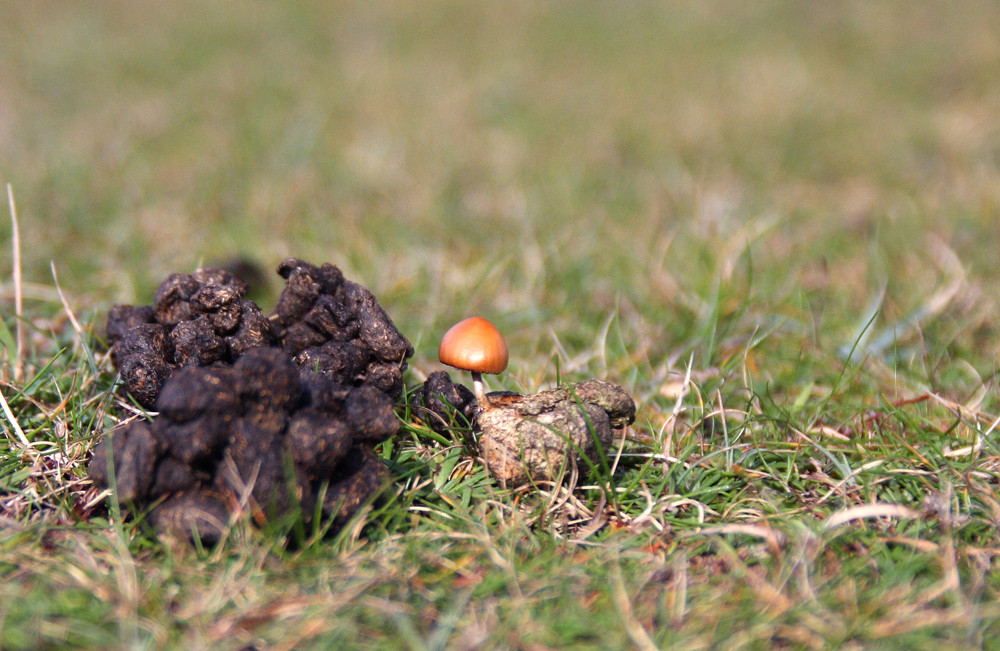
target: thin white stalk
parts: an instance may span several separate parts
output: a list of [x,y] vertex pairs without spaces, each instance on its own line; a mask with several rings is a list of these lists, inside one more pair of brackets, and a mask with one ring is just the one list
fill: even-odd
[[30,444],[11,409],[8,403],[4,397],[2,391],[0,391],[0,405],[5,415],[13,430],[25,450],[30,449]]
[[7,183],[7,190],[9,207],[12,225],[13,269],[13,279],[15,299],[16,331],[16,350],[13,371],[14,379],[17,383],[23,381],[24,371],[24,363],[23,359],[25,335],[23,321],[23,300],[21,262],[21,250],[18,221],[15,202],[11,184]]
[[478,372],[473,371],[472,374],[474,393],[480,405],[486,405],[486,399],[482,374]]

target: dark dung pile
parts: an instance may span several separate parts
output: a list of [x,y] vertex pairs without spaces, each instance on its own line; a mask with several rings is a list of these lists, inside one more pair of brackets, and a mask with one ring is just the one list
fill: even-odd
[[128,503],[153,505],[148,517],[157,528],[190,534],[195,526],[202,541],[217,541],[233,515],[246,510],[260,523],[300,506],[307,521],[321,498],[322,515],[343,522],[383,486],[388,473],[374,451],[374,445],[394,435],[400,426],[389,397],[369,387],[338,387],[328,378],[298,368],[280,349],[262,346],[241,356],[232,367],[194,367],[178,370],[164,385],[156,404],[159,414],[152,422],[137,419],[112,432],[97,445],[89,470],[97,486],[110,486],[112,469],[119,498]]
[[152,306],[115,306],[110,312],[106,330],[112,359],[120,371],[122,391],[144,408],[160,412],[149,420],[135,420],[110,433],[97,447],[89,472],[98,486],[114,484],[122,501],[139,506],[154,505],[148,516],[157,528],[190,531],[194,525],[202,539],[216,539],[234,514],[247,509],[260,522],[297,504],[311,515],[321,494],[323,515],[343,520],[374,494],[385,480],[386,470],[374,452],[374,445],[393,435],[400,427],[393,408],[403,389],[402,374],[414,350],[367,288],[346,279],[334,264],[318,266],[290,257],[277,267],[286,284],[273,312],[267,316],[246,294],[246,285],[230,272],[205,268],[190,274],[172,274],[157,288]]
[[325,376],[342,386],[370,386],[397,400],[403,389],[402,375],[413,352],[412,344],[400,333],[370,290],[345,278],[339,268],[331,264],[316,266],[293,257],[281,262],[277,271],[287,282],[273,312],[266,316],[259,306],[244,297],[248,287],[232,273],[217,269],[202,269],[190,274],[172,274],[156,289],[153,306],[116,305],[110,310],[106,333],[113,360],[120,372],[123,391],[147,409],[154,409],[159,390],[175,370],[189,366],[230,366],[246,351],[263,346],[280,346],[297,364]]

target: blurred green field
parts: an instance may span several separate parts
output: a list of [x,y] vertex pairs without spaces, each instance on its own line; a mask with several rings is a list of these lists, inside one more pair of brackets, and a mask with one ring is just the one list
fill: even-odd
[[[383,457],[411,473],[360,536],[290,554],[265,534],[245,532],[232,548],[201,552],[165,546],[141,531],[73,521],[73,489],[38,490],[39,471],[0,449],[0,489],[29,506],[0,513],[0,647],[44,646],[469,648],[492,647],[864,648],[989,647],[997,632],[1000,448],[996,441],[1000,199],[1000,5],[985,0],[960,3],[779,2],[465,3],[434,0],[422,3],[5,3],[0,27],[0,182],[11,185],[20,219],[29,342],[27,366],[38,396],[11,382],[9,337],[1,386],[33,441],[68,437],[61,448],[79,463],[109,417],[110,363],[94,376],[54,294],[51,263],[77,317],[101,337],[105,312],[114,303],[146,303],[165,275],[240,256],[272,270],[285,255],[334,264],[371,289],[417,350],[407,381],[412,387],[435,369],[438,338],[458,317],[481,313],[502,327],[511,350],[511,367],[493,385],[524,392],[592,375],[623,384],[641,405],[620,474],[592,481],[620,487],[621,502],[604,529],[579,542],[551,505],[501,491],[479,472],[456,474],[468,451],[430,438],[418,422]],[[2,321],[14,329],[10,224],[0,217]],[[873,503],[904,506],[922,517],[858,517],[831,534],[822,522]],[[593,487],[579,497],[593,516],[605,492]],[[276,275],[259,301],[269,309],[281,286]],[[80,391],[62,416],[51,406]]]

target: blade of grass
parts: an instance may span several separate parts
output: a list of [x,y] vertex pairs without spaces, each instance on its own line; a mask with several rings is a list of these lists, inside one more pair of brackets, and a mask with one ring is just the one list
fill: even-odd
[[16,333],[16,347],[13,373],[14,381],[19,382],[23,381],[24,373],[25,340],[23,316],[23,292],[21,260],[21,246],[19,225],[12,186],[8,182],[7,187],[8,201],[12,228],[13,280],[15,299]]

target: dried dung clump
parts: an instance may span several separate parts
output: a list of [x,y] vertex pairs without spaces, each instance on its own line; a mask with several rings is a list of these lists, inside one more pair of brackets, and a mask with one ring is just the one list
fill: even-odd
[[112,359],[121,373],[122,389],[144,407],[159,412],[152,421],[134,421],[110,433],[97,445],[89,471],[97,486],[115,484],[120,500],[141,507],[151,506],[148,519],[159,529],[197,530],[202,540],[217,540],[234,514],[248,510],[259,523],[299,505],[305,519],[318,512],[339,522],[349,517],[385,483],[387,472],[373,447],[394,434],[400,425],[392,407],[402,392],[402,373],[413,350],[368,289],[346,279],[334,264],[318,266],[291,257],[280,264],[277,271],[288,283],[270,316],[245,296],[248,287],[232,273],[212,268],[170,275],[156,290],[152,306],[114,306],[109,315],[107,330]]
[[124,390],[146,409],[154,408],[160,389],[177,368],[193,366],[230,365],[241,355],[252,348],[273,344],[270,325],[262,310],[254,303],[244,298],[247,286],[233,274],[217,269],[206,268],[190,274],[172,274],[156,289],[153,306],[116,305],[110,310],[107,327],[107,335],[113,361],[119,370]]
[[372,448],[397,432],[399,426],[390,397],[370,387],[341,387],[328,378],[297,367],[278,347],[259,347],[245,352],[232,366],[186,367],[178,370],[164,384],[155,405],[160,415],[152,422],[136,420],[110,433],[97,445],[89,471],[96,484],[105,488],[112,483],[111,469],[120,500],[141,507],[152,505],[149,517],[155,528],[196,534],[209,544],[219,539],[233,516],[247,509],[259,524],[299,506],[306,521],[316,510],[316,500],[323,516],[341,524],[380,489],[387,479],[387,470]]
[[480,451],[489,469],[502,485],[514,487],[529,481],[552,480],[575,467],[583,456],[595,464],[599,456],[609,450],[614,431],[634,422],[636,404],[623,388],[598,380],[590,380],[530,395],[522,395],[506,392],[487,393],[487,404],[481,405],[476,414],[476,422],[481,431],[479,438]]
[[346,387],[369,386],[396,400],[403,390],[402,374],[414,350],[367,288],[344,278],[342,272],[332,264],[315,265],[290,257],[279,264],[278,272],[287,282],[273,313],[268,316],[253,302],[244,297],[248,286],[228,271],[208,268],[189,274],[172,274],[156,289],[153,306],[115,305],[109,313],[107,333],[112,359],[120,371],[123,392],[132,396],[143,408],[154,409],[160,389],[176,370],[184,367],[231,366],[244,353],[257,347],[278,346],[301,367],[330,378],[335,384]]
[[399,399],[403,389],[402,374],[406,367],[406,361],[414,352],[412,345],[399,331],[368,289],[345,278],[336,266],[325,264],[319,267],[295,258],[290,258],[281,262],[277,272],[286,279],[286,286],[270,318],[275,327],[275,335],[282,348],[301,366],[329,377],[339,384],[347,386],[370,386],[395,399]]

